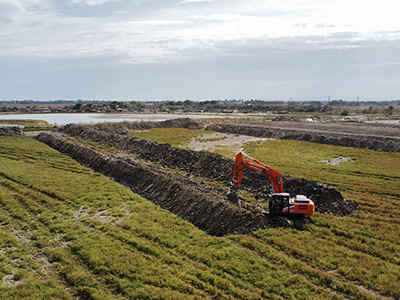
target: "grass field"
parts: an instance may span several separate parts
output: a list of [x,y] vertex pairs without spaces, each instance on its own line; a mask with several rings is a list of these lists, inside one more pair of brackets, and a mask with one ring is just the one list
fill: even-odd
[[0,126],[3,124],[9,124],[18,125],[22,126],[24,131],[39,130],[50,130],[55,129],[49,123],[43,120],[27,120],[21,119],[23,120],[13,119],[0,119]]
[[[245,145],[246,152],[283,172],[330,184],[341,190],[345,197],[356,201],[360,206],[360,211],[344,218],[317,214],[305,231],[275,229],[261,230],[249,235],[232,235],[220,238],[209,236],[189,223],[158,207],[108,178],[95,173],[43,144],[26,137],[0,137],[0,298],[7,299],[75,298],[94,299],[170,298],[175,299],[231,298],[248,299],[374,299],[382,296],[395,299],[400,297],[400,213],[396,209],[400,196],[400,155],[292,141],[270,141]],[[318,161],[335,156],[349,156],[355,160],[335,166],[326,165]],[[176,143],[184,148],[188,138],[180,142],[175,131],[170,130],[162,134],[164,142]],[[146,133],[148,138],[152,130]]]
[[182,128],[155,128],[148,130],[132,130],[132,134],[138,137],[157,141],[159,143],[168,143],[176,147],[187,148],[188,145],[193,138],[200,138],[204,135],[211,133],[205,130],[190,130]]

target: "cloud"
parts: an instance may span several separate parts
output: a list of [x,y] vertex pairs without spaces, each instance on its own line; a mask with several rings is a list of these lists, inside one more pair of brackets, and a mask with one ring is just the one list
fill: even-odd
[[[152,14],[149,9],[139,16],[133,15],[127,9],[122,17],[117,8],[109,17],[80,17],[66,16],[59,12],[48,8],[44,10],[33,10],[31,6],[13,8],[8,1],[8,5],[15,10],[14,15],[24,14],[18,22],[8,28],[2,36],[3,43],[0,47],[0,55],[9,56],[30,57],[36,59],[59,59],[83,57],[96,57],[107,56],[117,58],[116,63],[131,64],[197,59],[199,54],[227,56],[240,48],[244,55],[253,55],[254,51],[272,51],[275,47],[277,51],[285,51],[284,47],[277,49],[278,41],[290,41],[285,46],[312,50],[325,49],[339,49],[360,47],[359,41],[374,39],[398,39],[400,35],[398,31],[358,32],[352,27],[347,28],[341,24],[321,23],[320,19],[304,17],[288,18],[279,16],[267,16],[249,11],[245,14],[237,12],[238,8],[234,6],[226,10],[219,7],[214,14],[206,13],[201,9],[185,9],[181,11],[173,6],[160,6]],[[38,7],[40,3],[45,6],[45,1],[31,0]],[[103,0],[91,0],[100,4]]]
[[179,3],[184,4],[199,3],[208,3],[216,1],[214,0],[183,0]]
[[23,12],[24,8],[18,2],[8,1],[0,1],[0,22],[6,22],[15,20],[15,19],[19,14]]
[[121,0],[70,0],[72,3],[77,4],[85,4],[89,6],[99,6],[109,2],[117,2]]

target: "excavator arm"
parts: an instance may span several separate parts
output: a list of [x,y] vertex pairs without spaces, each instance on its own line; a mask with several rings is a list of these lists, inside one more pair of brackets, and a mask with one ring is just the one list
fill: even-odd
[[233,173],[233,177],[232,186],[234,190],[237,190],[241,185],[243,174],[243,170],[245,166],[261,174],[266,175],[273,188],[274,193],[283,193],[283,185],[282,176],[279,172],[264,164],[255,159],[251,158],[252,161],[247,160],[243,159],[243,155],[240,151],[236,156]]
[[[232,187],[228,195],[228,198],[231,202],[238,203],[239,201],[237,193],[242,183],[243,173],[243,169],[247,167],[257,172],[266,176],[271,184],[273,189],[273,193],[271,193],[269,203],[269,215],[279,216],[286,215],[305,217],[303,216],[312,216],[314,213],[314,202],[302,195],[297,195],[291,198],[289,194],[283,192],[283,185],[282,176],[279,172],[255,159],[249,157],[251,161],[243,158],[242,152],[239,152],[236,156],[233,173]],[[286,218],[284,222],[288,222]]]

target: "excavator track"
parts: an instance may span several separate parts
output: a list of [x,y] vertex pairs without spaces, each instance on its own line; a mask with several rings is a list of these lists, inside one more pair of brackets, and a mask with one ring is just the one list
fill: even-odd
[[276,225],[277,227],[290,228],[294,228],[295,226],[294,222],[290,219],[288,217],[282,216],[272,216],[271,218],[275,226]]
[[310,223],[309,218],[303,215],[289,216],[278,216],[274,215],[270,217],[275,225],[279,227],[288,228],[294,228],[299,230],[303,230],[307,227],[305,226]]

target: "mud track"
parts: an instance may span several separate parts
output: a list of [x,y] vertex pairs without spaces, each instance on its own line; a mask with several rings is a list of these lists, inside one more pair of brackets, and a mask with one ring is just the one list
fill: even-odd
[[151,164],[139,161],[127,155],[100,152],[87,145],[80,144],[59,133],[41,133],[36,139],[67,155],[98,172],[111,177],[118,182],[129,187],[134,191],[163,208],[187,220],[199,228],[210,234],[219,236],[235,232],[244,233],[260,228],[267,228],[273,226],[265,212],[256,208],[238,206],[227,201],[225,191],[205,184],[197,180],[191,179],[183,175],[156,167]]
[[[85,126],[71,124],[64,127],[62,131],[70,136],[92,141],[126,151],[138,158],[173,169],[178,169],[196,177],[201,177],[220,182],[230,187],[230,182],[232,178],[233,160],[227,159],[218,154],[201,151],[197,151],[175,148],[168,144],[160,144],[150,141],[127,135],[116,134],[99,130]],[[339,216],[343,216],[355,210],[357,206],[351,201],[346,201],[338,191],[325,185],[315,182],[284,175],[284,189],[292,195],[301,194],[305,195],[312,199],[316,206],[316,211],[324,213],[330,213]],[[242,187],[255,194],[258,199],[267,199],[270,192],[270,186],[266,177],[245,168]]]

